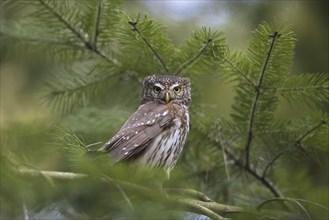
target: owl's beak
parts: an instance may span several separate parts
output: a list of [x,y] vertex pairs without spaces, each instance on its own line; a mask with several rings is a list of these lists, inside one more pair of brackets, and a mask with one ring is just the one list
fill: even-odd
[[168,104],[170,100],[170,96],[168,92],[166,92],[165,95],[165,102]]

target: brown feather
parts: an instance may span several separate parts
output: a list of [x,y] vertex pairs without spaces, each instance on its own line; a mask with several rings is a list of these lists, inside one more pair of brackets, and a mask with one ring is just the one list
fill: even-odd
[[[140,106],[136,112],[130,117],[117,134],[109,141],[100,148],[100,151],[106,152],[110,152],[117,162],[118,161],[129,159],[132,159],[146,148],[152,140],[168,127],[173,120],[174,116],[169,110],[167,105],[159,105],[155,102],[150,102]],[[138,116],[145,114],[153,114],[154,120],[146,120],[142,117]],[[142,118],[142,120],[138,120],[138,118]],[[163,113],[167,112],[167,114]]]

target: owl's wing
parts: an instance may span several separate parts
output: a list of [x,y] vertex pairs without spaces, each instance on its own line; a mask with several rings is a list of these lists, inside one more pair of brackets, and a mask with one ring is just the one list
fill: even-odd
[[156,103],[150,102],[140,106],[136,112],[130,117],[117,134],[100,148],[100,151],[106,152],[110,152],[116,161],[131,159],[135,158],[140,153],[149,146],[150,142],[156,137],[163,131],[169,127],[174,119],[174,115],[172,115],[166,105],[159,105]]

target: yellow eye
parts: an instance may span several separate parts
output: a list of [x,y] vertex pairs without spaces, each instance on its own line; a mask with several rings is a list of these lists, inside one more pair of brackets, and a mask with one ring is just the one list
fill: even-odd
[[161,90],[161,88],[157,86],[154,86],[153,89],[154,93],[159,94]]
[[173,89],[176,94],[180,93],[181,89],[181,87],[179,86],[175,87]]

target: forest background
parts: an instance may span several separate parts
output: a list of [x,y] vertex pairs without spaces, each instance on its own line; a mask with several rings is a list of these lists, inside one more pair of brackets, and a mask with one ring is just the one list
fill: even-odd
[[[14,216],[24,216],[24,210],[28,210],[30,215],[35,218],[49,217],[63,218],[63,212],[44,212],[45,205],[43,198],[36,198],[35,191],[25,190],[26,186],[19,184],[20,179],[6,182],[8,163],[25,167],[46,170],[68,171],[72,168],[63,162],[73,158],[63,158],[63,152],[57,149],[63,143],[83,140],[83,144],[88,145],[106,141],[120,126],[138,105],[142,79],[144,75],[153,74],[150,69],[162,69],[155,56],[146,57],[144,65],[148,72],[141,73],[137,66],[136,71],[123,74],[121,79],[105,86],[112,87],[111,91],[117,90],[116,94],[99,93],[102,97],[94,97],[94,102],[85,101],[76,103],[78,108],[61,111],[60,104],[44,99],[49,83],[56,81],[49,56],[40,50],[24,50],[20,45],[13,43],[25,35],[13,35],[8,25],[21,20],[34,9],[33,3],[28,7],[19,5],[22,1],[1,1],[1,8],[1,169],[1,208],[3,217]],[[123,1],[118,7],[130,16],[126,22],[128,28],[134,36],[128,21],[139,13],[142,21],[145,15],[167,28],[154,30],[166,33],[174,46],[178,48],[185,44],[186,40],[192,38],[190,34],[204,26],[222,32],[231,51],[246,52],[255,29],[264,21],[270,24],[274,21],[285,22],[291,26],[296,35],[295,54],[290,72],[295,74],[304,73],[323,73],[317,82],[327,87],[328,79],[325,75],[328,71],[328,5],[327,1],[164,1]],[[203,126],[217,126],[211,123],[229,119],[232,112],[232,104],[236,103],[236,81],[227,81],[222,75],[213,73],[201,73],[192,81],[196,88],[196,106],[200,105],[202,110],[199,114],[207,116],[200,125],[192,121],[192,128],[201,132],[191,133],[185,154],[180,161],[177,170],[177,178],[168,185],[190,187],[204,193],[216,201],[241,207],[254,207],[272,197],[263,195],[263,186],[240,169],[235,169],[234,160],[225,159],[221,151],[213,147],[203,148],[199,145],[212,145],[203,141]],[[318,146],[301,153],[293,151],[284,156],[283,161],[275,170],[274,182],[279,185],[284,195],[309,201],[306,207],[310,216],[316,219],[328,219],[328,209],[319,206],[328,207],[328,139],[318,138]],[[315,104],[302,96],[296,101],[290,102],[283,98],[274,113],[281,118],[291,120],[304,120],[305,112],[319,113],[321,117],[328,112],[328,86],[325,93],[318,94],[319,102]],[[136,34],[135,38],[141,43],[135,44],[133,37],[126,41],[128,47],[151,54],[147,45]],[[17,203],[17,197],[8,203],[8,191],[24,195],[23,202]],[[186,182],[182,181],[181,174],[187,170],[193,171],[193,178]],[[153,216],[153,212],[129,212],[129,215],[142,217]],[[63,62],[72,63],[73,54],[61,58]],[[266,157],[259,159],[260,167],[272,160]],[[127,53],[127,60],[133,68],[134,64]],[[79,64],[77,69],[84,70],[85,66]],[[271,152],[274,156],[283,149]],[[14,183],[10,188],[3,186]],[[195,72],[201,71],[192,66]],[[300,123],[301,131],[304,123]]]

